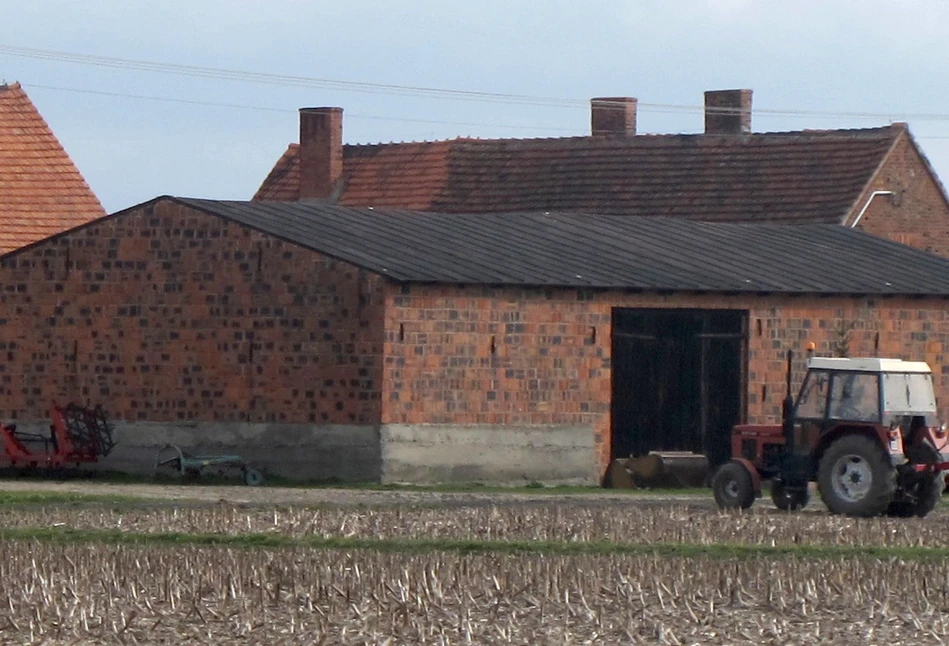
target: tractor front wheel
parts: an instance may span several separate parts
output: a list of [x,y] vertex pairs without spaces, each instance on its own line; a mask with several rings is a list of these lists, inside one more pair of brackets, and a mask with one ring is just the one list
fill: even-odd
[[826,451],[820,461],[818,472],[819,487],[822,500],[832,513],[861,517],[877,516],[886,511],[893,498],[896,487],[896,471],[891,464],[888,455],[878,441],[862,435],[847,435],[834,442]]
[[755,498],[755,493],[752,477],[748,470],[742,463],[732,460],[721,466],[716,472],[712,480],[712,487],[715,500],[721,509],[747,509],[751,507]]
[[810,497],[808,487],[806,482],[797,485],[793,485],[779,480],[773,480],[771,486],[771,496],[774,503],[777,508],[782,511],[796,511],[802,509],[808,504]]

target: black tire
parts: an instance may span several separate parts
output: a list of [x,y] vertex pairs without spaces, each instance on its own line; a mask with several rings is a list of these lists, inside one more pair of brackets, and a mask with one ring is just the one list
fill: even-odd
[[860,517],[876,516],[885,512],[893,499],[897,484],[895,469],[878,441],[864,435],[847,435],[835,441],[825,452],[819,464],[818,477],[821,499],[832,513]]
[[749,509],[754,502],[755,492],[752,477],[747,468],[741,463],[733,460],[726,463],[717,470],[712,480],[712,487],[715,500],[721,509]]
[[264,483],[264,478],[260,471],[250,468],[244,469],[243,480],[246,486],[260,486]]
[[791,485],[782,481],[774,480],[771,485],[771,497],[776,507],[782,511],[797,511],[803,509],[808,503],[810,499],[810,494],[806,483],[802,483],[795,485]]
[[[945,487],[944,476],[941,471],[934,474],[917,473],[905,468],[898,477],[898,487],[894,499],[888,507],[886,513],[892,517],[909,518],[915,516],[924,517],[932,511],[938,503]],[[906,450],[906,455],[911,464],[932,464],[940,462],[941,458],[937,450],[927,442],[920,445]]]

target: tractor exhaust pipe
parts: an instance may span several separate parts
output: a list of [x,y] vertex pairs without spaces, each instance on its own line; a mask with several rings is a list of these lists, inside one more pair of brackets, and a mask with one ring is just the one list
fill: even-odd
[[794,452],[794,433],[792,413],[793,404],[792,385],[792,367],[793,351],[789,349],[787,353],[786,378],[786,396],[784,399],[782,407],[782,428],[785,441],[785,453],[791,456]]

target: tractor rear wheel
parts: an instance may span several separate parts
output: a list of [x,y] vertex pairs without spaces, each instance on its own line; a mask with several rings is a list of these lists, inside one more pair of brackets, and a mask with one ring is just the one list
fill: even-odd
[[782,511],[796,511],[802,509],[808,504],[810,497],[809,491],[806,482],[800,484],[794,485],[778,480],[773,480],[771,486],[771,497],[776,507]]
[[717,504],[722,509],[747,509],[751,507],[755,498],[755,491],[752,477],[747,468],[739,462],[732,460],[721,466],[714,475],[712,481],[713,494]]
[[896,472],[879,442],[864,435],[847,435],[835,441],[825,452],[820,461],[818,472],[819,489],[823,501],[832,513],[861,517],[877,516],[886,511],[893,498],[896,487]]
[[[929,514],[935,507],[942,496],[945,485],[943,473],[918,473],[908,468],[901,471],[898,478],[898,487],[895,499],[890,503],[886,513],[891,516],[905,518],[914,516],[923,517]],[[939,462],[941,458],[937,450],[927,442],[906,450],[906,455],[911,464],[934,464]]]

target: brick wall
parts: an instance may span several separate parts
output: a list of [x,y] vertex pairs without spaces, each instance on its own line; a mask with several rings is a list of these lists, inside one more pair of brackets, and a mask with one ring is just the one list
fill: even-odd
[[0,261],[0,419],[45,417],[51,403],[71,400],[104,405],[113,417],[124,419],[362,424],[379,423],[383,304],[377,287],[381,279],[299,247],[165,200],[118,215]]
[[949,257],[949,210],[940,188],[929,172],[918,148],[914,146],[908,134],[904,133],[899,139],[877,175],[858,200],[853,214],[846,224],[850,224],[867,202],[874,191],[883,190],[893,191],[894,196],[877,196],[871,201],[858,225],[864,231],[943,256]]
[[886,356],[929,361],[935,373],[938,401],[949,407],[949,379],[944,373],[944,348],[949,348],[949,326],[945,300],[682,295],[644,295],[566,290],[437,286],[390,287],[386,312],[385,366],[382,417],[386,423],[589,424],[594,427],[598,462],[604,470],[610,457],[611,329],[612,307],[687,307],[749,310],[747,422],[778,422],[784,390],[786,349],[798,350],[793,381],[799,383],[803,373],[806,342],[816,342],[818,354],[833,355],[845,340],[851,356]]

